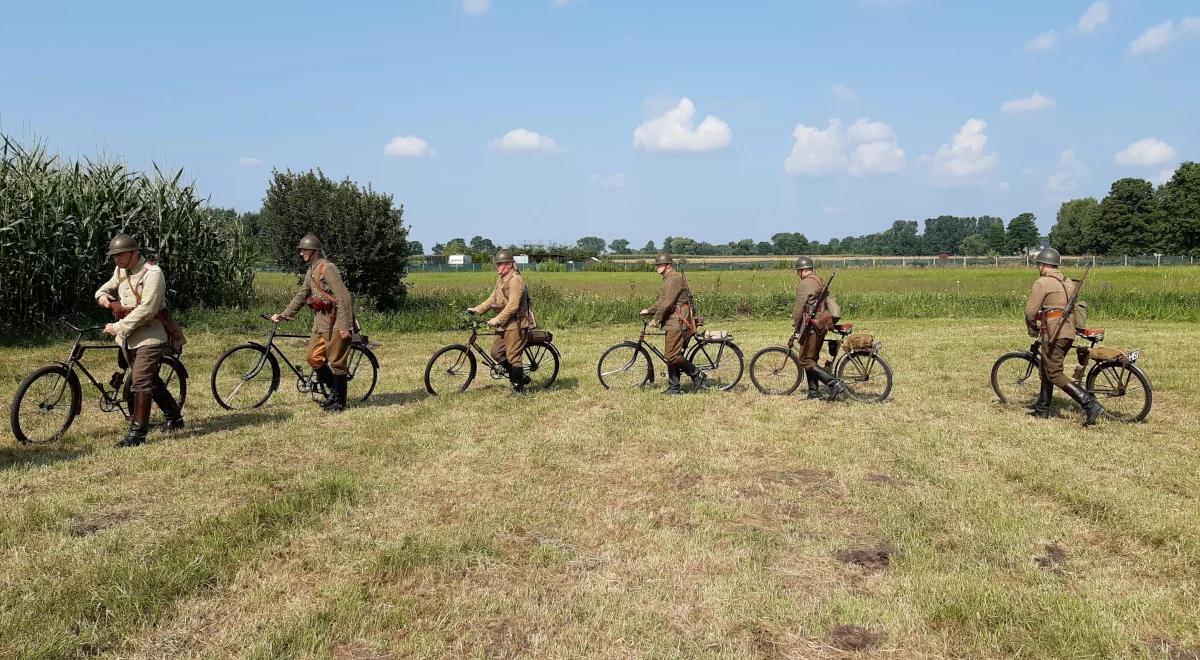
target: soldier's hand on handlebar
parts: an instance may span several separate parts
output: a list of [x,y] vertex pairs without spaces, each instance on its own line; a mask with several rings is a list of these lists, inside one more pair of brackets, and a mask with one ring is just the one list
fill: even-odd
[[639,313],[639,315],[643,316],[650,315],[650,311],[647,307],[646,309],[642,309]]
[[102,330],[103,333],[110,336],[115,336],[117,333],[117,331],[114,323],[107,323]]
[[468,308],[464,311],[469,315],[474,316],[478,314],[478,312],[473,308]]
[[283,318],[280,314],[276,313],[271,315],[270,319],[272,322],[277,324],[280,323]]
[[653,328],[657,328],[659,327],[659,323],[657,319],[653,319],[648,323],[649,327]]

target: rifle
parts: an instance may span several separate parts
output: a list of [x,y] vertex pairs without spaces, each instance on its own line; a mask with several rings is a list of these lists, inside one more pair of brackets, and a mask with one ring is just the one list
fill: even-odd
[[837,272],[835,268],[819,293],[807,306],[802,317],[800,328],[798,330],[797,335],[800,340],[804,339],[811,328],[812,322],[818,310],[828,297],[830,285],[836,276]]
[[1055,328],[1055,332],[1047,337],[1052,342],[1057,340],[1059,332],[1063,324],[1073,313],[1084,283],[1092,266],[1089,262],[1085,267],[1083,275],[1078,281],[1074,291],[1063,308],[1063,314]]

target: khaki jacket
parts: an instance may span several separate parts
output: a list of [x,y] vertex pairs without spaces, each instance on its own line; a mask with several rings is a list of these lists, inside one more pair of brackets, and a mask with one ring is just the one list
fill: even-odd
[[[1076,329],[1073,318],[1064,318],[1060,314],[1079,284],[1064,277],[1060,271],[1054,270],[1047,275],[1040,277],[1035,281],[1025,307],[1025,320],[1030,337],[1039,337],[1044,340],[1053,339],[1071,339],[1075,337]],[[1046,309],[1053,318],[1042,320],[1039,329],[1038,314]],[[1056,337],[1048,337],[1056,328],[1060,328]]]
[[[818,276],[814,274],[799,279],[796,288],[796,294],[793,316],[794,328],[799,329],[803,321],[804,314],[809,304],[820,295],[826,283]],[[821,306],[814,312],[828,311],[832,316],[840,318],[841,314],[840,306],[831,291]]]
[[106,295],[117,300],[123,307],[131,310],[126,317],[113,323],[117,328],[116,342],[130,349],[166,343],[168,339],[162,323],[156,316],[165,307],[167,286],[161,269],[142,258],[136,267],[127,271],[119,267],[115,268],[111,277],[95,292],[94,297],[98,300]]
[[689,323],[695,318],[694,297],[682,273],[672,269],[663,278],[659,298],[647,309],[661,327],[670,315],[680,312],[679,305],[686,305],[689,318],[685,319],[681,316],[679,320]]
[[290,319],[305,305],[306,299],[310,296],[323,297],[316,294],[318,290],[325,294],[323,298],[334,298],[337,307],[330,313],[314,312],[312,334],[328,335],[335,331],[351,331],[354,315],[351,296],[341,277],[340,272],[334,263],[322,257],[314,260],[310,265],[298,290],[286,309],[281,315]]
[[508,275],[498,277],[494,290],[487,300],[472,309],[477,315],[490,311],[496,311],[497,327],[506,328],[513,324],[522,329],[530,329],[536,325],[527,296],[527,286],[520,272],[514,268]]

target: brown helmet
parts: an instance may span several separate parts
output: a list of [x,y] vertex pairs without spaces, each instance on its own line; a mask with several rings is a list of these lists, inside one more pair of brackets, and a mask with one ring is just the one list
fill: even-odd
[[665,251],[662,251],[656,256],[655,265],[673,265],[673,260],[671,254]]
[[510,250],[504,249],[500,249],[496,254],[493,259],[494,264],[509,263],[514,263],[514,258]]
[[1061,266],[1061,257],[1059,252],[1052,248],[1047,247],[1039,252],[1034,261],[1039,264],[1045,264],[1057,267]]
[[107,253],[107,256],[112,256],[123,253],[139,250],[138,242],[131,236],[124,233],[120,233],[111,239]]
[[297,245],[298,248],[305,249],[320,250],[322,246],[319,238],[314,234],[311,233],[304,236]]
[[809,257],[805,256],[801,256],[796,259],[794,266],[796,270],[807,269],[814,269],[814,264],[813,260]]

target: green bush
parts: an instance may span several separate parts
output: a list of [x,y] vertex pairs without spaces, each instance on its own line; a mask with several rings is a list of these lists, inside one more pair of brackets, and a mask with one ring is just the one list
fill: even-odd
[[321,239],[325,254],[336,263],[350,291],[357,296],[362,296],[381,309],[396,309],[403,303],[406,292],[404,280],[409,252],[408,229],[402,225],[403,208],[393,208],[393,196],[373,191],[369,186],[364,188],[347,178],[338,183],[330,179],[319,170],[298,173],[274,171],[259,219],[263,244],[277,265],[288,270],[299,270],[303,267],[296,246],[300,238],[312,232]]
[[560,262],[551,260],[546,260],[536,264],[536,270],[539,272],[566,272],[567,269],[565,265]]
[[241,224],[209,209],[191,184],[181,185],[182,170],[169,177],[156,169],[153,175],[131,171],[122,163],[98,161],[64,162],[38,144],[25,148],[6,136],[0,135],[0,274],[0,306],[9,311],[0,322],[0,332],[30,334],[30,324],[45,324],[57,316],[97,312],[92,293],[111,275],[113,264],[106,254],[108,240],[121,231],[136,237],[145,256],[155,257],[167,275],[169,307],[247,305],[250,300],[253,280],[252,255]]

